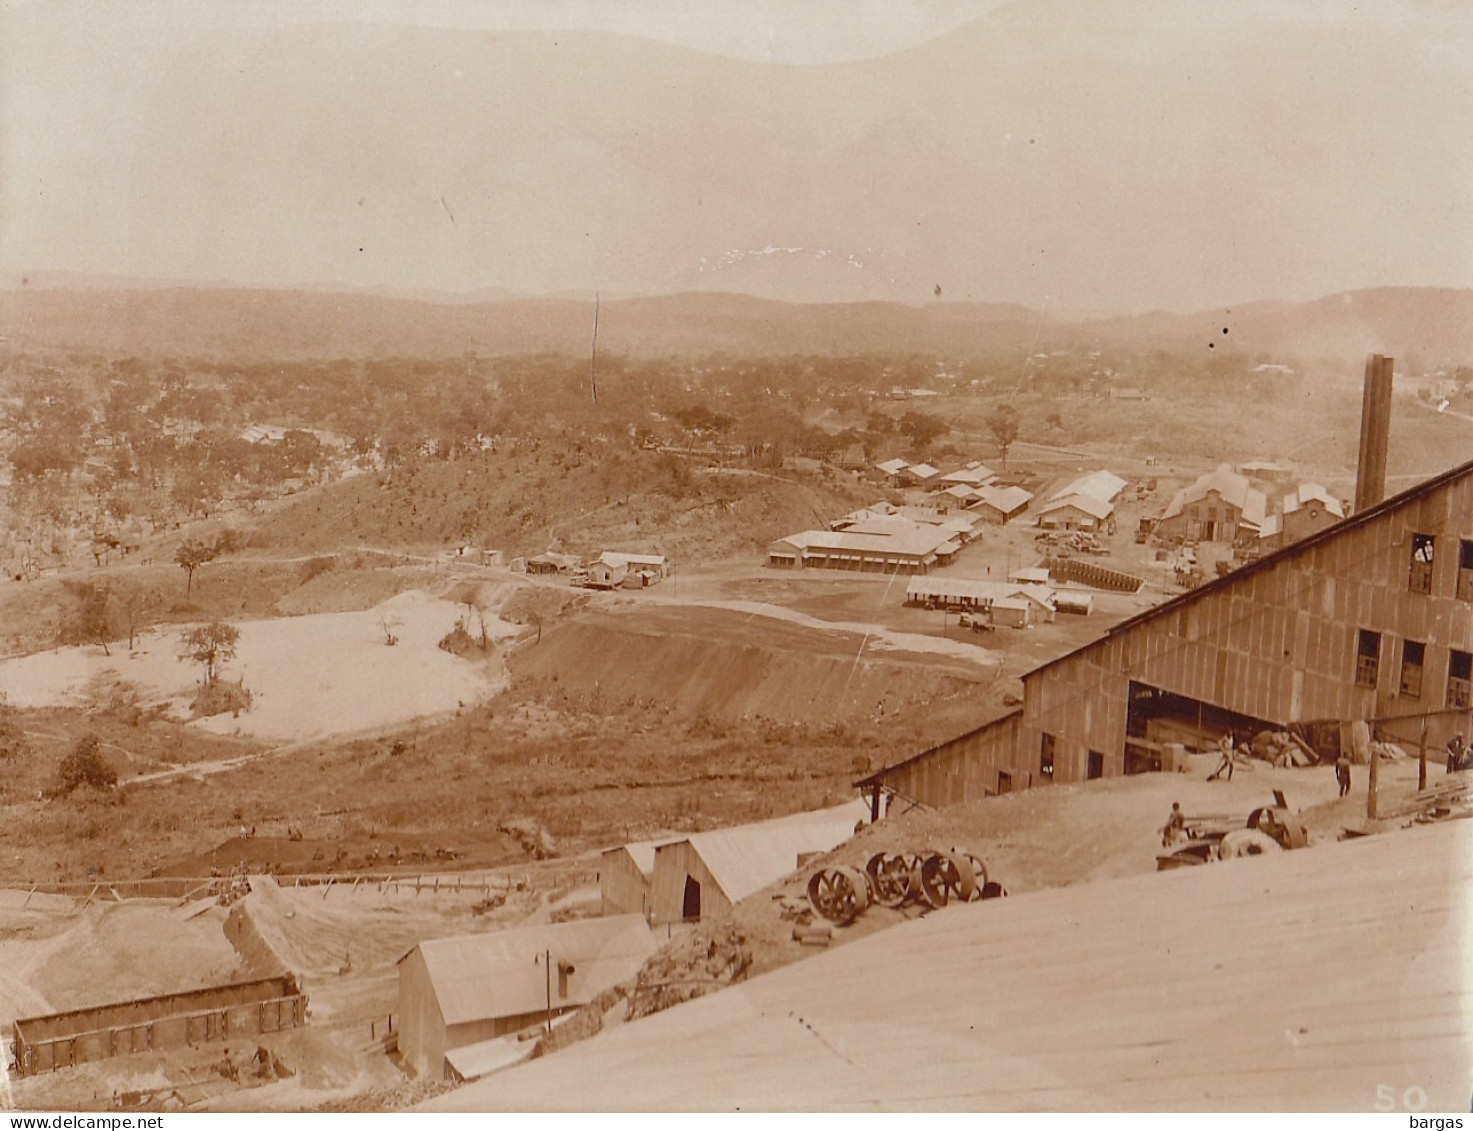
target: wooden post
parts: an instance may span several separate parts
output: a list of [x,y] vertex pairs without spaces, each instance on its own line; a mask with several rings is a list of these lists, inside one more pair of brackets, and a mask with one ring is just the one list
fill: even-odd
[[1367,818],[1371,820],[1377,819],[1378,797],[1378,773],[1379,757],[1373,742],[1369,752],[1368,797],[1367,802]]
[[1418,792],[1426,790],[1427,777],[1426,727],[1427,723],[1425,715],[1422,722],[1419,746]]
[[546,984],[546,1000],[547,1004],[546,1023],[546,1032],[550,1035],[552,1026],[551,991],[550,950],[545,950],[544,957]]

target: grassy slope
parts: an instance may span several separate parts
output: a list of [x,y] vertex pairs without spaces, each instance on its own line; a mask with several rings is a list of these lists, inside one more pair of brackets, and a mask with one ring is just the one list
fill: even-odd
[[640,450],[609,448],[590,453],[525,443],[457,461],[424,463],[395,473],[354,477],[292,501],[260,524],[251,545],[306,552],[364,545],[412,548],[448,547],[463,542],[501,549],[509,555],[538,553],[552,546],[571,552],[595,552],[604,548],[644,549],[671,554],[677,559],[716,558],[759,552],[775,537],[820,523],[870,500],[872,490],[861,490],[850,476],[776,477],[688,472],[671,458]]

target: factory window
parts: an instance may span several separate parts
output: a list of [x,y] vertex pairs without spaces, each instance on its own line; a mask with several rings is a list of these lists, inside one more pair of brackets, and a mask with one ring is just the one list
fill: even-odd
[[1092,780],[1102,778],[1104,770],[1104,757],[1102,753],[1092,750],[1088,752],[1087,779]]
[[1414,698],[1420,698],[1425,654],[1425,644],[1408,640],[1403,642],[1400,688],[1402,695]]
[[1473,601],[1473,542],[1465,540],[1460,542],[1460,558],[1457,591],[1458,598]]
[[1358,636],[1355,675],[1355,681],[1357,685],[1374,688],[1377,683],[1380,647],[1380,633],[1360,629]]
[[1434,549],[1434,536],[1413,533],[1410,568],[1408,586],[1411,592],[1430,594],[1432,587],[1432,576]]
[[1467,708],[1473,704],[1473,666],[1473,654],[1452,649],[1450,653],[1446,701],[1446,706],[1450,708]]
[[1043,733],[1041,737],[1040,774],[1045,780],[1052,781],[1054,776],[1055,740],[1053,734]]

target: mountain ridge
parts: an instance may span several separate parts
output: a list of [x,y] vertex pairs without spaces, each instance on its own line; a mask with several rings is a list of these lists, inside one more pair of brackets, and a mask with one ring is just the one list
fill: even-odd
[[[1430,364],[1460,363],[1473,358],[1473,288],[1385,287],[1337,293],[1303,303],[1264,300],[1184,314],[1154,312],[1097,319],[1063,319],[1019,304],[939,301],[925,306],[899,302],[797,303],[739,293],[705,291],[603,299],[599,306],[599,350],[634,356],[925,354],[963,358],[1035,348],[1197,348],[1352,361],[1371,352],[1418,357]],[[222,286],[26,287],[0,292],[0,332],[12,347],[216,358],[294,359],[314,357],[435,356],[589,352],[594,299],[520,296],[455,300],[400,297],[359,290]]]

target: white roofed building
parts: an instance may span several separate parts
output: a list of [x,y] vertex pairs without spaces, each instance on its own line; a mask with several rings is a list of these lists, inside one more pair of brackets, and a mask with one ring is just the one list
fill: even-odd
[[1033,494],[1020,486],[1001,487],[987,485],[976,489],[976,499],[970,507],[986,521],[996,524],[1003,524],[1024,511],[1033,498]]
[[1037,509],[1037,525],[1046,529],[1078,530],[1091,532],[1105,529],[1113,518],[1114,504],[1091,495],[1075,493],[1062,497],[1055,497]]
[[1268,513],[1267,500],[1263,492],[1252,486],[1247,478],[1223,463],[1216,470],[1200,477],[1175,495],[1157,523],[1156,531],[1161,537],[1197,542],[1231,542],[1258,537]]
[[1102,469],[1082,476],[1060,488],[1050,496],[1050,500],[1058,500],[1077,495],[1087,496],[1112,504],[1127,484],[1127,480],[1107,470]]
[[651,886],[651,917],[656,924],[685,920],[697,920],[725,914],[736,903],[797,870],[800,857],[827,852],[852,836],[856,825],[870,815],[869,807],[861,798],[834,808],[733,828],[694,833],[656,847]]
[[400,1053],[418,1074],[439,1078],[447,1073],[446,1054],[453,1050],[511,1034],[580,1007],[605,989],[633,978],[657,945],[642,915],[621,915],[422,941],[398,960],[399,982],[397,1012]]

